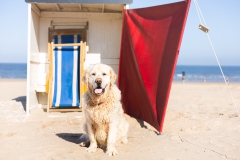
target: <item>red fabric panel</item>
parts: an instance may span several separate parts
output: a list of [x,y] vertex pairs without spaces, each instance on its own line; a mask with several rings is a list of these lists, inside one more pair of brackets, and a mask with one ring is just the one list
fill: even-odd
[[161,132],[163,125],[170,91],[175,68],[177,60],[188,10],[191,0],[147,8],[138,9],[124,10],[123,15],[123,23],[121,48],[119,70],[119,74],[118,85],[122,93],[122,99],[123,107],[126,113],[132,116],[147,122]]

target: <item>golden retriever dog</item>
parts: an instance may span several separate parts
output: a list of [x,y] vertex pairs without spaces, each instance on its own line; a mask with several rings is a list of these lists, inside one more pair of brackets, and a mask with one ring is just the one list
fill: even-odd
[[116,75],[113,70],[109,66],[102,64],[95,64],[87,69],[83,77],[83,80],[86,85],[88,89],[83,97],[83,110],[85,114],[86,120],[83,130],[86,132],[87,137],[87,141],[80,144],[82,146],[86,146],[86,144],[90,142],[90,145],[87,149],[88,152],[97,152],[97,147],[106,148],[106,153],[110,156],[114,156],[118,154],[118,153],[115,147],[120,143],[126,144],[128,142],[127,138],[127,134],[129,125],[123,115],[124,114],[121,102],[121,92],[114,83],[116,79]]

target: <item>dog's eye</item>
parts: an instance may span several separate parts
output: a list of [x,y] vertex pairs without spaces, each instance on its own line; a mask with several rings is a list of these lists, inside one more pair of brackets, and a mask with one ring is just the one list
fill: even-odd
[[93,73],[91,74],[94,76],[97,74]]
[[105,73],[101,74],[104,76],[107,74]]

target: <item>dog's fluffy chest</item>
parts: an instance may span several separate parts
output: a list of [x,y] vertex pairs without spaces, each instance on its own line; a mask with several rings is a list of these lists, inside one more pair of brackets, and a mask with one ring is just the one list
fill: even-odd
[[106,124],[110,123],[112,118],[114,117],[112,116],[116,114],[113,114],[115,106],[114,106],[110,104],[102,104],[100,105],[90,106],[86,108],[87,111],[89,116],[93,122],[99,125]]

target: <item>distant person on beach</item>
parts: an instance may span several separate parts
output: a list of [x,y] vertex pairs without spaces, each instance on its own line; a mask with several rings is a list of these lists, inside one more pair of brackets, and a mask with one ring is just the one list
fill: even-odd
[[186,81],[185,80],[185,72],[183,70],[182,75],[182,82]]

